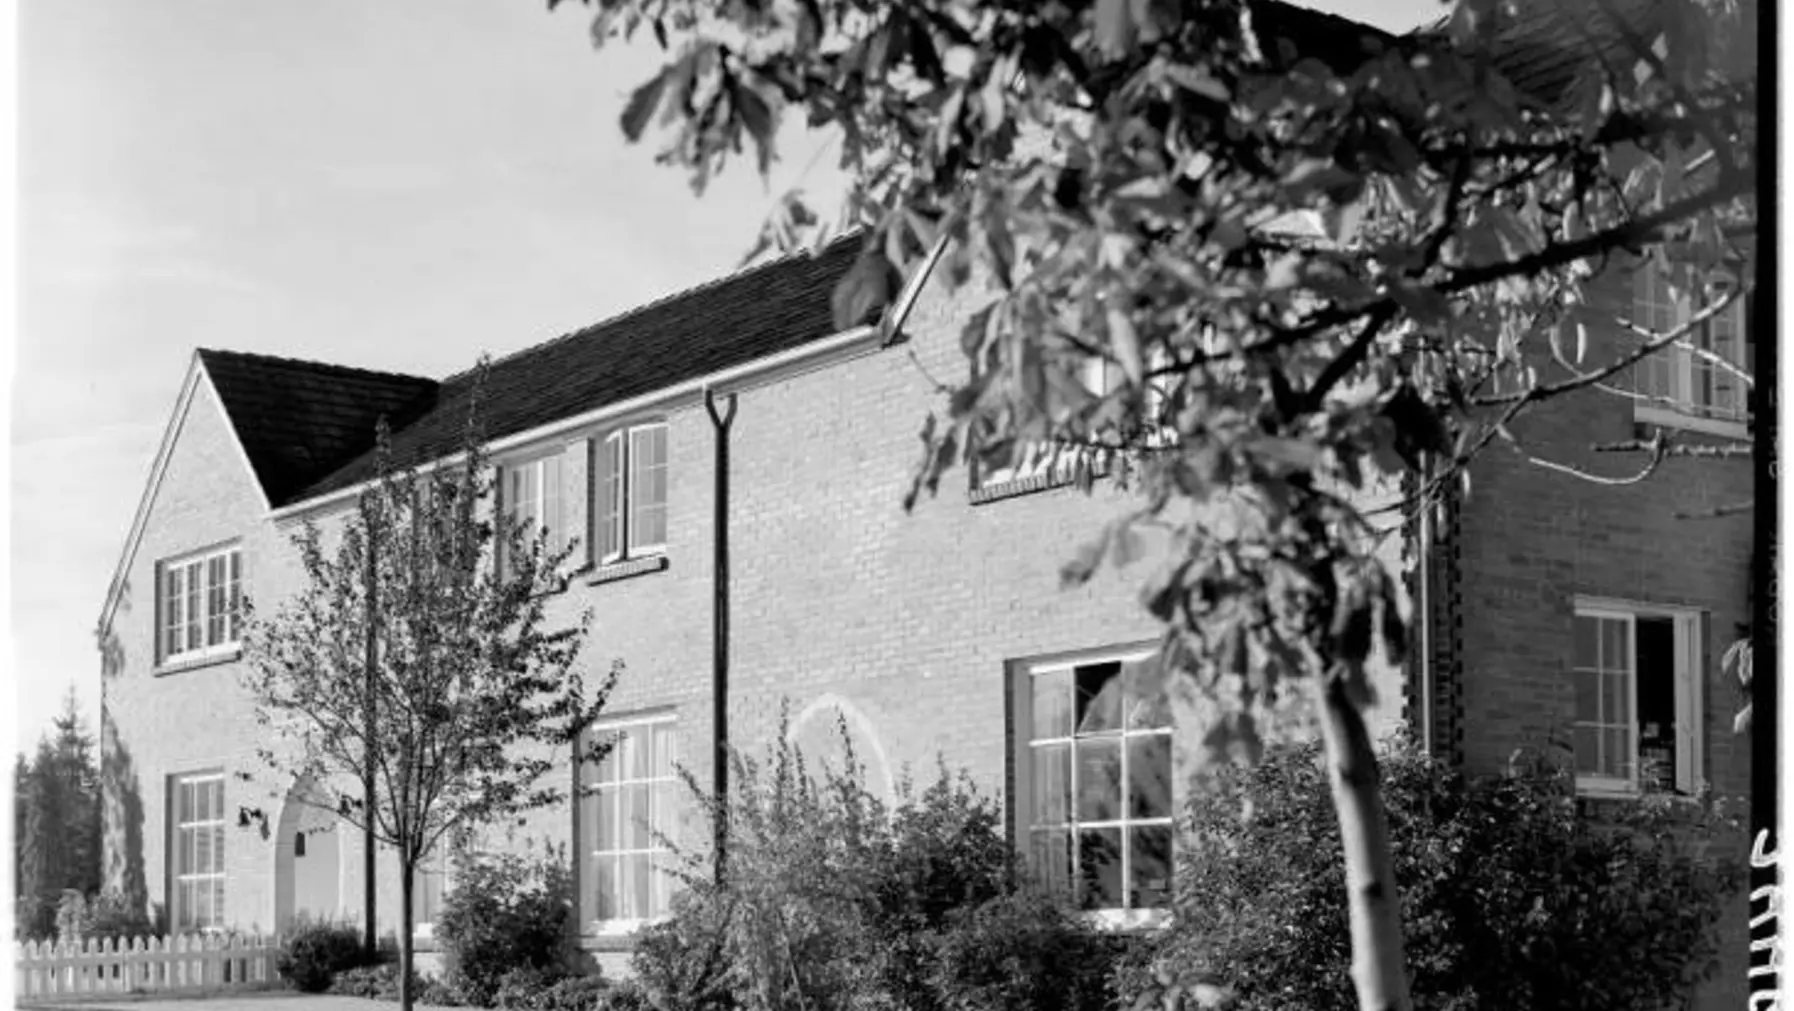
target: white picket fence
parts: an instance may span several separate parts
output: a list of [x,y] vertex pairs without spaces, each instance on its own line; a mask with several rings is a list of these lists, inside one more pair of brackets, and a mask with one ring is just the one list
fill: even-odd
[[276,981],[277,937],[188,935],[163,938],[90,939],[80,942],[26,942],[15,945],[15,983],[18,997],[147,991],[200,987],[215,988],[249,987]]

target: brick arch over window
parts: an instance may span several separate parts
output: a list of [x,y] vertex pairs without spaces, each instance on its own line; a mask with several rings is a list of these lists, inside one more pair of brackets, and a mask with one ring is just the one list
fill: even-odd
[[825,692],[811,701],[791,719],[786,741],[799,747],[810,764],[821,758],[837,771],[841,765],[843,746],[838,726],[844,722],[857,759],[865,770],[865,787],[874,795],[888,801],[894,799],[894,785],[888,756],[872,719],[852,701],[834,693]]

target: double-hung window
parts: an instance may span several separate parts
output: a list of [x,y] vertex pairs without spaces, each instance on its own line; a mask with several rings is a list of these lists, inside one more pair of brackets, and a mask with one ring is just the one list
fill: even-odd
[[1168,903],[1172,884],[1174,828],[1171,718],[1166,705],[1137,691],[1129,672],[1155,660],[1151,652],[1131,652],[1023,665],[1015,671],[1016,829],[1038,876],[1077,906],[1123,923],[1149,920]]
[[658,422],[627,427],[610,433],[598,446],[596,534],[600,564],[665,552],[667,537],[668,446],[666,424]]
[[528,461],[506,466],[503,470],[503,495],[505,512],[521,531],[524,545],[533,544],[539,536],[542,540],[544,553],[558,552],[565,544],[566,528],[562,506],[562,457],[558,451]]
[[171,921],[177,932],[217,929],[224,924],[225,878],[223,857],[225,840],[224,778],[222,771],[173,777],[171,781],[169,851]]
[[233,652],[240,645],[241,549],[229,547],[162,563],[158,587],[159,639],[161,662],[169,663]]
[[[1737,427],[1749,418],[1748,386],[1733,369],[1749,374],[1753,364],[1748,333],[1745,297],[1738,297],[1689,331],[1682,340],[1641,360],[1635,368],[1635,391],[1647,398],[1638,402],[1638,420],[1687,427]],[[1671,291],[1669,276],[1653,264],[1643,263],[1633,274],[1633,322],[1648,333],[1663,336],[1687,326],[1693,318],[1731,293],[1738,280],[1722,270],[1710,274],[1699,292]]]
[[581,774],[586,788],[596,788],[579,798],[582,920],[597,933],[625,932],[668,913],[675,880],[669,872],[674,857],[665,844],[676,831],[680,782],[675,772],[676,724],[671,714],[598,724],[587,733],[615,743],[603,760],[587,764]]
[[1701,777],[1700,613],[1686,609],[1586,598],[1576,601],[1573,671],[1575,702],[1574,743],[1577,785],[1585,793],[1695,792]]

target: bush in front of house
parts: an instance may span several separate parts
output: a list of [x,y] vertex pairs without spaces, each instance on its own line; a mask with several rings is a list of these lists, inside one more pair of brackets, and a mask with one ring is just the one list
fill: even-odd
[[[1044,1008],[1101,1011],[1115,948],[1097,942],[1095,931],[1025,886],[996,803],[944,768],[934,783],[919,792],[905,782],[893,806],[868,793],[848,742],[846,767],[813,773],[782,728],[765,762],[735,758],[725,876],[719,888],[704,857],[684,855],[683,891],[667,921],[644,932],[634,953],[634,973],[651,1005],[683,1011],[963,1011],[1018,1008],[1076,977],[1069,993],[1054,993]],[[710,819],[726,813],[687,778]],[[996,965],[983,965],[977,949],[988,946],[1003,953]],[[1030,976],[1043,970],[1050,982],[1037,986]],[[1075,952],[1077,966],[1060,964]]]
[[[327,991],[332,994],[395,1002],[400,999],[399,966],[393,962],[385,962],[377,965],[356,967],[336,974]],[[413,988],[415,1003],[436,1006],[456,1006],[460,1004],[459,996],[443,980],[435,976],[420,976],[413,973]]]
[[82,925],[82,934],[86,937],[104,939],[116,938],[122,940],[138,937],[160,936],[164,931],[161,925],[151,917],[143,904],[134,901],[118,891],[102,891],[87,902]]
[[322,992],[329,988],[335,974],[368,964],[362,949],[361,932],[353,926],[326,922],[310,922],[299,925],[283,942],[276,963],[277,972],[295,988],[308,993]]
[[[1664,800],[1630,802],[1592,812],[1575,797],[1573,776],[1547,762],[1534,762],[1505,776],[1468,780],[1419,753],[1402,747],[1383,760],[1383,793],[1400,896],[1413,999],[1416,1008],[1599,1011],[1682,1005],[1694,985],[1716,968],[1716,925],[1726,899],[1743,881],[1738,862],[1700,853],[1730,827],[1710,805]],[[1256,768],[1220,770],[1215,787],[1191,798],[1189,830],[1180,836],[1174,921],[1123,974],[1122,997],[1127,1003],[1153,998],[1168,983],[1215,982],[1234,990],[1239,1011],[1354,1006],[1342,852],[1325,769],[1317,746],[1273,748]]]
[[1033,890],[1020,890],[950,914],[947,928],[932,935],[928,981],[934,1007],[944,1011],[1103,1011],[1111,997],[1111,979],[1118,962],[1133,941],[1124,935],[1107,934],[1091,929],[1047,895]]
[[443,948],[446,980],[466,1004],[492,1007],[504,976],[516,970],[532,970],[558,978],[566,974],[570,924],[573,913],[573,890],[564,855],[552,850],[541,856],[522,854],[475,855],[458,863],[455,888],[448,893],[433,929]]
[[616,985],[596,974],[587,975],[557,976],[537,970],[513,970],[502,980],[497,991],[497,1007],[519,1011],[645,1011],[646,1005],[637,989],[628,984]]

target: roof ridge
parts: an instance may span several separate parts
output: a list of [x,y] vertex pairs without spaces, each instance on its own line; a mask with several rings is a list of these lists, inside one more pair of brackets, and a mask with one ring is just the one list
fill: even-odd
[[197,351],[202,358],[213,355],[291,366],[303,366],[308,368],[329,370],[340,373],[349,373],[382,378],[440,385],[441,381],[424,376],[361,367],[294,357],[228,349],[199,347]]
[[[817,259],[836,246],[861,236],[863,229],[856,229],[833,238],[815,250],[797,250],[763,262],[746,266],[616,313],[598,321],[549,339],[494,358],[488,363],[490,367],[579,338],[618,324],[662,306],[706,293],[731,282],[745,279],[778,266],[802,259]],[[445,386],[470,376],[477,370],[476,366],[451,374],[440,381]]]

